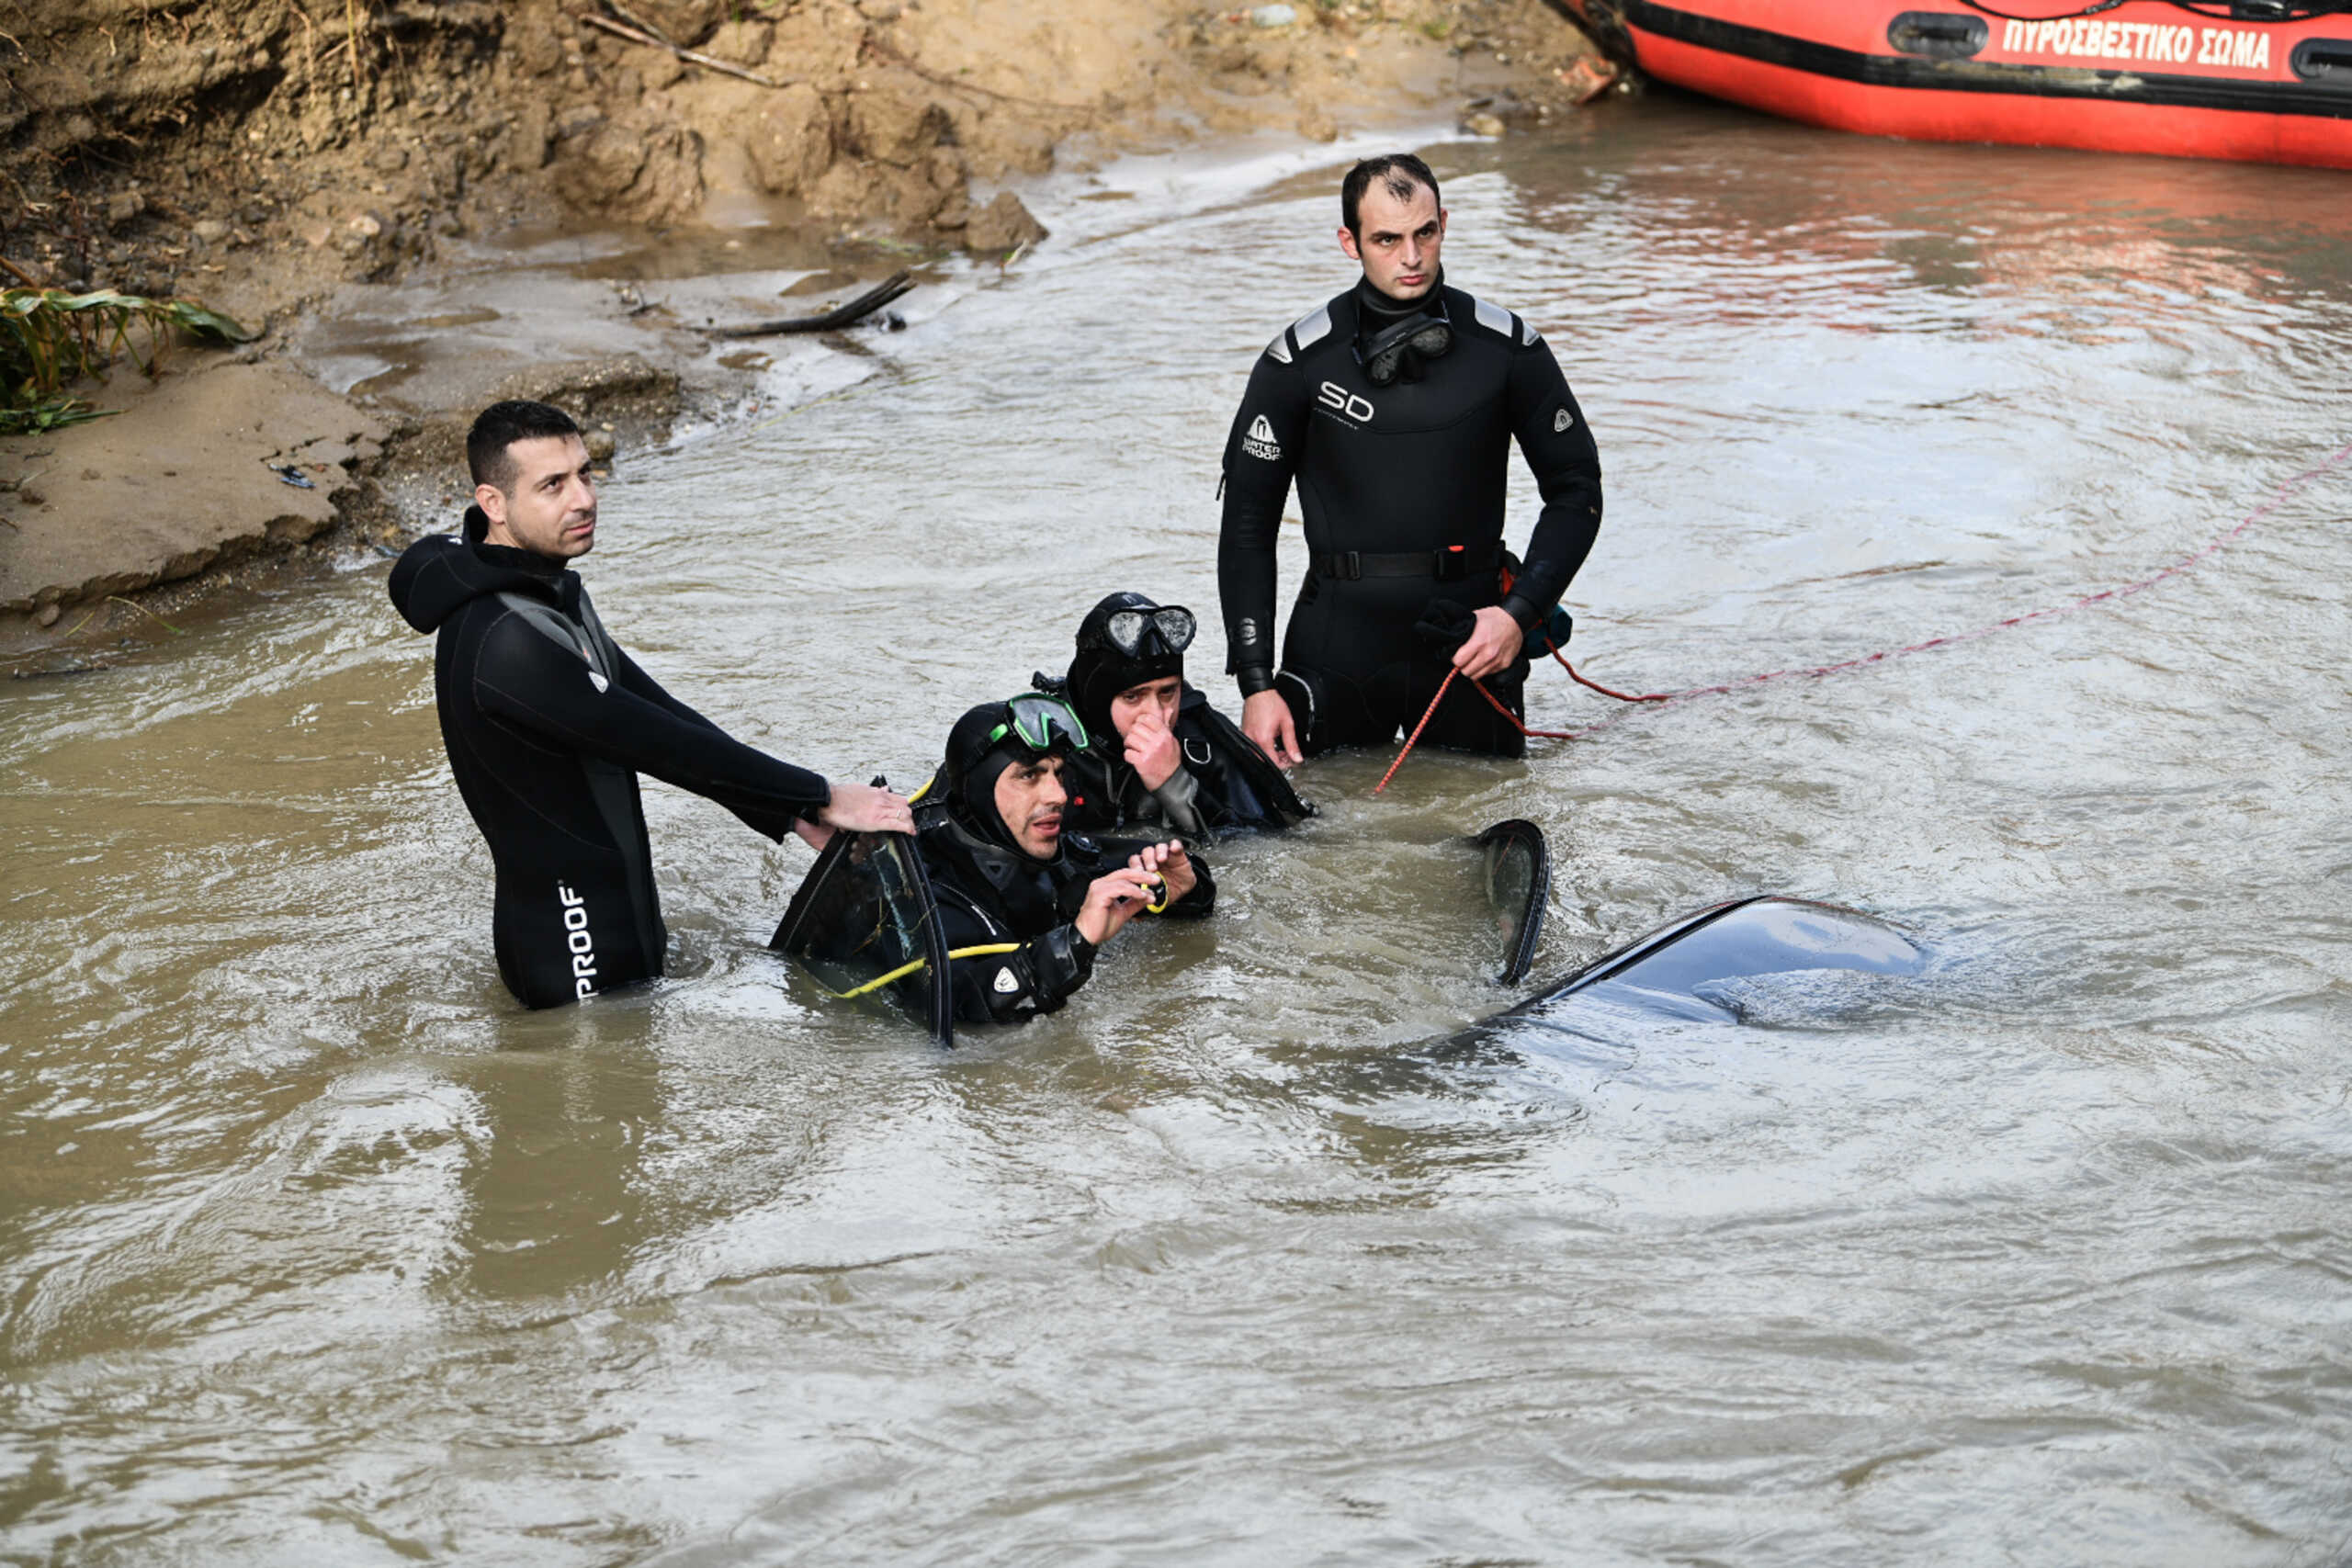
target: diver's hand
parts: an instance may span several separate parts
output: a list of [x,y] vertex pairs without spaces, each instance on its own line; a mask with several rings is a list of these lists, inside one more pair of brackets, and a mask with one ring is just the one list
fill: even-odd
[[1487,606],[1475,612],[1475,629],[1453,656],[1453,666],[1462,675],[1479,680],[1508,669],[1519,658],[1523,641],[1523,631],[1509,613],[1498,606]]
[[1154,874],[1137,871],[1131,866],[1113,870],[1091,883],[1074,922],[1080,933],[1099,948],[1152,901]]
[[1287,769],[1302,761],[1295,723],[1288,702],[1278,690],[1269,689],[1245,698],[1242,726],[1245,736],[1259,747],[1277,766]]
[[1166,898],[1154,900],[1164,908],[1174,904],[1191,893],[1198,883],[1198,876],[1181,840],[1170,840],[1163,843],[1148,845],[1129,859],[1129,868],[1165,880]]
[[809,821],[805,818],[796,818],[792,824],[793,831],[812,848],[821,851],[834,835],[836,829],[829,826]]
[[1182,759],[1175,738],[1156,706],[1140,711],[1124,738],[1125,761],[1136,773],[1147,789],[1157,791],[1179,768]]
[[817,813],[819,822],[828,827],[855,831],[912,832],[913,829],[910,802],[886,788],[851,784],[833,784],[829,803]]

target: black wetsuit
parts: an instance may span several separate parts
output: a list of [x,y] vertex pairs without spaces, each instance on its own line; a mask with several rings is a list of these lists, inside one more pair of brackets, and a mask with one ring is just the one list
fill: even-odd
[[518,549],[436,536],[412,546],[394,569],[388,587],[397,609],[418,631],[437,631],[435,692],[443,739],[460,793],[490,847],[495,871],[494,949],[502,978],[527,1007],[570,1002],[663,972],[665,940],[635,773],[641,772],[716,801],[770,839],[780,839],[797,818],[811,818],[831,797],[827,780],[737,742],[657,684],[605,634],[580,578],[559,562]]
[[[956,1018],[969,1022],[1012,1022],[1058,1010],[1091,975],[1096,951],[1073,924],[1092,881],[1126,862],[1146,841],[1100,840],[1065,829],[1056,858],[1045,863],[981,837],[943,804],[927,804],[917,808],[918,835],[949,950],[1015,942],[1016,951],[951,961]],[[1162,913],[1169,918],[1204,918],[1214,909],[1216,888],[1207,865],[1193,856],[1197,886]]]
[[1187,682],[1182,687],[1173,732],[1182,760],[1176,773],[1157,791],[1150,790],[1125,760],[1124,743],[1106,717],[1092,747],[1071,759],[1065,786],[1070,796],[1064,821],[1082,832],[1161,828],[1190,841],[1239,829],[1286,829],[1314,813],[1280,772],[1205,695]]
[[[1257,362],[1226,448],[1219,581],[1231,666],[1245,694],[1279,688],[1295,712],[1303,750],[1385,742],[1419,719],[1449,669],[1451,651],[1434,649],[1413,630],[1436,599],[1471,610],[1501,604],[1525,629],[1541,624],[1591,549],[1601,517],[1600,471],[1595,443],[1549,346],[1519,317],[1442,285],[1411,306],[1387,299],[1363,282],[1280,333]],[[1453,347],[1441,357],[1410,361],[1399,380],[1375,387],[1358,360],[1358,338],[1412,313],[1442,311],[1453,331]],[[1464,682],[1455,682],[1424,737],[1435,745],[1522,755],[1525,739]],[[1291,481],[1296,478],[1310,561],[1274,669],[1276,535]],[[1500,586],[1510,443],[1515,438],[1537,479],[1544,504],[1508,597]],[[1525,656],[1485,682],[1489,691],[1522,715]]]

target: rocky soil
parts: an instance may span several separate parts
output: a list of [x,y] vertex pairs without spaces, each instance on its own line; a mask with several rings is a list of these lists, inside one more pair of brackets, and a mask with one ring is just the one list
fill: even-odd
[[[110,598],[264,556],[334,544],[355,516],[381,519],[385,472],[430,418],[334,397],[285,363],[281,349],[307,310],[352,283],[398,284],[516,226],[594,225],[674,231],[781,226],[824,245],[848,271],[871,270],[878,247],[1008,252],[1046,237],[1010,186],[1127,151],[1270,129],[1316,140],[1452,110],[1483,134],[1573,111],[1611,76],[1584,38],[1543,0],[1320,0],[1225,11],[1168,0],[0,0],[0,262],[23,283],[201,298],[265,333],[233,355],[183,350],[153,386],[124,369],[89,395],[126,412],[98,424],[0,442],[0,655],[47,647],[76,622],[133,624],[153,611]],[[663,369],[638,366],[627,413],[659,423]],[[609,365],[582,367],[583,412],[615,375]],[[133,464],[169,434],[175,457]]]

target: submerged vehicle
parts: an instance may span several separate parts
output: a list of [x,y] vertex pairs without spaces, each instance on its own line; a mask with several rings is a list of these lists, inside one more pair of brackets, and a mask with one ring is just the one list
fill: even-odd
[[2045,0],[2044,5],[1949,3],[1928,8],[1882,0],[1565,0],[1609,51],[1670,84],[1820,127],[1916,140],[1988,142],[2352,168],[2352,0]]
[[[1736,1021],[1739,1016],[1717,987],[1757,976],[1824,969],[1888,976],[1917,976],[1928,962],[1920,948],[1894,926],[1857,911],[1811,900],[1768,895],[1720,903],[1668,923],[1464,1032],[1467,1039],[1548,1011],[1564,999],[1583,995],[1671,1018]],[[949,953],[923,863],[911,837],[844,831],[834,836],[797,888],[769,945],[800,961],[835,997],[893,1001],[944,1045],[954,1044],[954,1006],[947,984]],[[1517,986],[1530,973],[1541,937],[1553,878],[1548,846],[1536,824],[1516,818],[1495,823],[1466,841],[1477,852],[1501,960],[1497,982]]]
[[1711,992],[1726,982],[1810,970],[1835,970],[1890,976],[1916,976],[1924,970],[1927,956],[1912,940],[1883,920],[1839,906],[1769,894],[1720,904],[1673,921],[1578,971],[1561,983],[1487,1021],[1491,1023],[1548,1009],[1563,998],[1583,994],[1678,1017],[1735,1021],[1737,1013]]
[[[1834,970],[1889,976],[1915,976],[1925,970],[1927,956],[1911,939],[1883,920],[1842,907],[1774,894],[1723,902],[1668,922],[1476,1026],[1478,1032],[1547,1010],[1564,998],[1583,994],[1671,1017],[1733,1021],[1738,1017],[1715,987],[1738,980],[1811,970]],[[1485,852],[1487,895],[1505,943],[1501,982],[1514,983],[1527,973],[1540,934],[1550,880],[1549,856],[1541,831],[1532,823],[1513,818],[1490,827],[1472,840]]]

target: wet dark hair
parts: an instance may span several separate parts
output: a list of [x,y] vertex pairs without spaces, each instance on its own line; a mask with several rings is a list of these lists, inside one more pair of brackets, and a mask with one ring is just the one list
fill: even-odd
[[1376,178],[1399,201],[1409,201],[1417,188],[1426,187],[1434,198],[1441,199],[1437,179],[1423,160],[1408,152],[1367,158],[1356,164],[1343,179],[1341,196],[1343,223],[1350,232],[1361,240],[1360,204],[1363,195]]
[[467,456],[472,482],[507,490],[515,479],[518,467],[508,451],[516,441],[580,435],[579,426],[566,412],[547,403],[519,400],[499,401],[483,410],[475,419],[467,438]]

